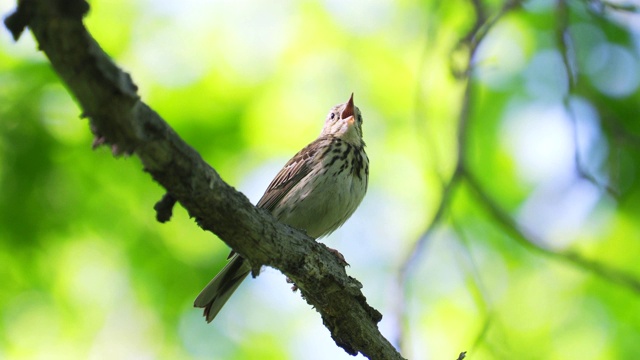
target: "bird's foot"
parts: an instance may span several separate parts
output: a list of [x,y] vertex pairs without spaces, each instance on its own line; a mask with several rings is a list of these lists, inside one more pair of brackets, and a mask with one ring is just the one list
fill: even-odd
[[293,284],[291,288],[292,291],[295,292],[298,290],[298,286],[289,278],[287,276],[286,281],[288,283]]
[[346,261],[344,257],[338,250],[331,248],[327,247],[328,250],[337,257],[340,263],[344,266],[350,266],[350,264],[346,262]]

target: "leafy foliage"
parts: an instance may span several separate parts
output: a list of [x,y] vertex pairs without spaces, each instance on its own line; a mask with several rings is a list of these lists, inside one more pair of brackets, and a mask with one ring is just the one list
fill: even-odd
[[[640,274],[637,264],[640,203],[640,162],[638,9],[608,2],[394,1],[317,1],[265,3],[246,0],[233,3],[92,1],[87,26],[107,52],[134,77],[142,97],[218,170],[224,179],[257,200],[283,162],[318,134],[326,111],[352,93],[365,118],[364,130],[372,165],[370,191],[362,206],[346,226],[325,241],[342,251],[372,304],[383,312],[382,331],[399,345],[407,358],[453,358],[466,349],[468,358],[585,359],[629,358],[638,353]],[[85,120],[27,35],[15,44],[6,30],[0,43],[0,275],[4,279],[0,299],[0,356],[11,358],[59,357],[260,358],[334,358],[347,355],[333,346],[317,315],[294,294],[281,276],[271,269],[244,285],[214,323],[207,326],[191,303],[197,292],[224,263],[228,249],[210,234],[202,233],[181,210],[166,225],[155,222],[152,207],[164,192],[148,178],[135,158],[114,160],[107,148],[89,152],[92,140]],[[0,1],[0,9],[6,15],[15,4]]]

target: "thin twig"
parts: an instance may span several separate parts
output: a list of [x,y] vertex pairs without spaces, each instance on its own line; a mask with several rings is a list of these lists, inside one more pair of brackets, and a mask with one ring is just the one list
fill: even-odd
[[484,318],[483,324],[480,330],[476,336],[471,348],[472,353],[476,350],[485,338],[494,318],[494,309],[490,300],[485,286],[472,253],[469,242],[460,223],[453,218],[451,223],[454,230],[458,236],[457,237],[459,243],[466,253],[468,261],[461,261],[462,267],[466,273],[471,274],[472,282],[474,289],[472,295],[476,303],[477,308],[482,311]]
[[619,198],[619,192],[614,189],[611,185],[600,183],[584,166],[580,150],[580,137],[578,131],[578,120],[571,104],[571,98],[580,79],[580,73],[576,63],[574,46],[571,35],[568,28],[569,8],[566,0],[557,0],[556,12],[557,16],[556,40],[561,56],[568,84],[568,90],[563,96],[563,104],[572,124],[572,131],[574,146],[574,164],[577,174],[583,179],[587,180],[595,186],[605,191],[611,196],[615,198]]
[[604,0],[587,0],[586,2],[589,8],[596,12],[600,15],[606,15],[606,11],[612,11],[633,13],[637,14],[640,13],[640,6],[631,2],[625,3],[616,3]]
[[403,262],[398,274],[397,284],[399,284],[398,289],[397,310],[397,319],[402,323],[398,326],[399,332],[399,337],[395,342],[399,347],[402,353],[406,353],[405,335],[408,330],[409,322],[406,307],[405,309],[407,290],[405,286],[411,273],[414,268],[417,261],[422,255],[429,239],[437,227],[450,204],[455,190],[462,176],[462,171],[456,171],[451,179],[445,186],[442,193],[443,194],[438,207],[427,229],[414,245],[407,257]]

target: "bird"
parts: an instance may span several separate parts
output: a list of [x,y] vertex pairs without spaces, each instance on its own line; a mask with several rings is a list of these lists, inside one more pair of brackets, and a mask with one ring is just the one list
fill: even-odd
[[[312,238],[318,239],[328,235],[343,225],[355,211],[365,196],[368,186],[369,160],[365,151],[362,129],[363,118],[359,108],[355,106],[352,93],[348,101],[332,107],[325,120],[323,128],[319,136],[290,159],[273,179],[256,206],[268,210],[278,221],[303,231]],[[228,258],[229,262],[206,286],[194,301],[194,307],[204,308],[204,317],[208,323],[213,320],[234,292],[251,271],[251,267],[247,260],[232,251]]]

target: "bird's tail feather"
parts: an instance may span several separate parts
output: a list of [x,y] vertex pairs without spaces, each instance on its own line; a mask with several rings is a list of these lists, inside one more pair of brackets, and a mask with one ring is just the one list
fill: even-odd
[[244,259],[235,253],[228,263],[206,286],[194,301],[194,307],[204,308],[204,315],[207,322],[211,322],[215,317],[240,284],[250,272],[250,266]]

